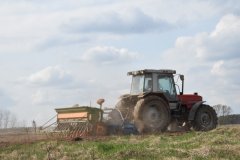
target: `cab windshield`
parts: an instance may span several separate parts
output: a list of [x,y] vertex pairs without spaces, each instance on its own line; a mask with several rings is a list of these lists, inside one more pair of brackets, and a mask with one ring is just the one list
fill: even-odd
[[172,100],[176,99],[176,91],[174,86],[174,82],[172,77],[168,75],[159,75],[158,77],[158,81],[157,85],[158,85],[157,91],[163,92],[168,99]]
[[144,75],[139,75],[133,76],[132,81],[131,93],[132,95],[136,95],[144,92],[151,92],[152,90],[152,76],[151,74],[148,74]]

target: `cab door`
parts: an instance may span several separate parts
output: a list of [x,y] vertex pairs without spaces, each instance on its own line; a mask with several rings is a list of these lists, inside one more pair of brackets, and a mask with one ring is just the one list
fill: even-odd
[[178,105],[178,99],[175,86],[173,76],[171,75],[167,75],[169,74],[163,75],[161,74],[157,76],[157,90],[158,92],[162,92],[168,100],[169,101],[170,109],[176,109]]

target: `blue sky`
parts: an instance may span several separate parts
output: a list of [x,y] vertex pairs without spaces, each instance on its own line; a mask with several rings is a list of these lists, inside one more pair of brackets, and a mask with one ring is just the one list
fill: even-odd
[[18,119],[28,121],[35,120],[41,124],[55,114],[54,107],[69,106],[76,104],[85,105],[94,104],[98,98],[106,98],[105,107],[113,106],[120,95],[129,92],[131,78],[126,76],[127,71],[149,68],[155,69],[166,68],[176,69],[178,73],[184,74],[186,78],[185,84],[187,93],[199,92],[210,105],[223,104],[230,105],[235,113],[240,113],[240,55],[239,51],[240,37],[240,1],[232,0],[225,1],[221,0],[143,0],[139,1],[133,0],[129,1],[101,0],[96,1],[66,0],[46,0],[41,1],[19,0],[0,1],[0,71],[1,75],[0,84],[0,109],[8,109],[17,115]]

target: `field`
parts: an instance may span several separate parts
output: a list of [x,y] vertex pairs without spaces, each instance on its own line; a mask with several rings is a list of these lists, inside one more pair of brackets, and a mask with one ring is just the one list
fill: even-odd
[[198,160],[207,159],[240,159],[240,126],[224,126],[209,132],[199,132],[177,133],[167,133],[156,135],[134,136],[121,136],[101,137],[89,139],[85,139],[78,141],[42,140],[32,141],[21,143],[11,143],[7,145],[0,145],[0,159],[3,160],[7,159],[12,160],[26,160],[30,159],[35,160],[41,159],[52,160],[54,159],[59,160],[82,160],[80,159],[93,160],[102,159],[106,160],[131,159],[141,160],[152,159],[200,159]]

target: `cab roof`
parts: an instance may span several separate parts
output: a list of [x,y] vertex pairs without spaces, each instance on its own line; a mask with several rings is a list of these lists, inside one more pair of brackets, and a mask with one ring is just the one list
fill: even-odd
[[127,74],[129,75],[133,75],[133,76],[137,75],[141,75],[149,73],[155,73],[170,74],[176,74],[176,70],[168,69],[158,69],[160,70],[152,69],[143,69],[145,70],[140,70],[128,72]]

